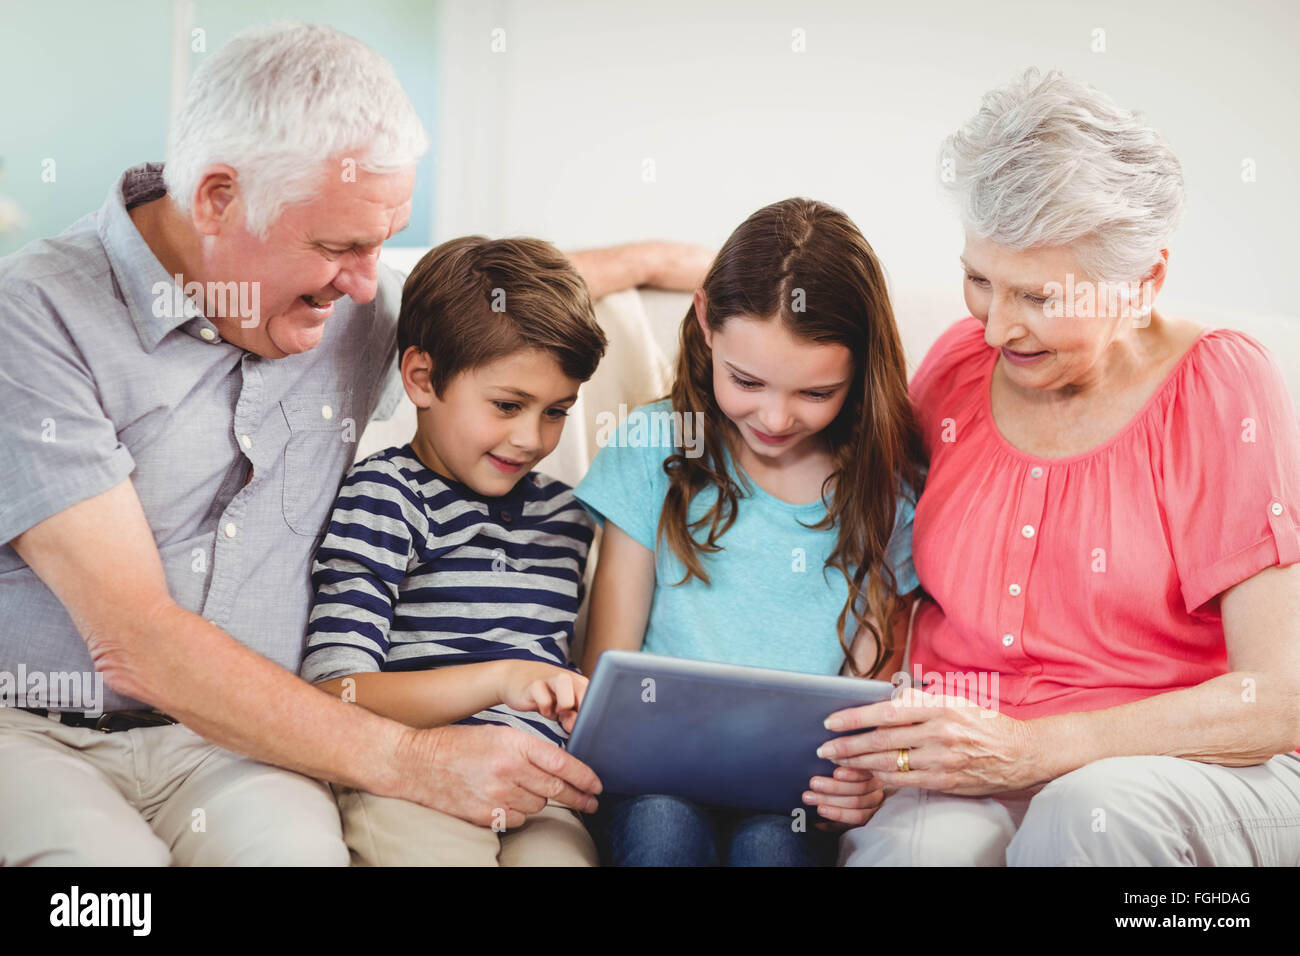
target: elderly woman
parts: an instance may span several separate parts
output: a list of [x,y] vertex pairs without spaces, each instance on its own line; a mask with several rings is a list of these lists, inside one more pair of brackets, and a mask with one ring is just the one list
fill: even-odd
[[1179,216],[1183,190],[1179,164],[1159,135],[1096,91],[1059,76],[1030,73],[986,97],[978,114],[944,144],[943,178],[960,197],[967,238],[961,260],[970,315],[941,335],[914,377],[912,392],[931,465],[914,523],[915,567],[927,597],[914,610],[910,648],[912,686],[890,702],[840,712],[827,723],[834,730],[864,730],[826,745],[846,789],[871,770],[889,793],[877,811],[840,812],[843,823],[869,822],[843,835],[840,861],[849,865],[1300,864],[1300,683],[1300,425],[1274,357],[1245,333],[1197,326],[1151,308],[1168,272],[1168,238]]

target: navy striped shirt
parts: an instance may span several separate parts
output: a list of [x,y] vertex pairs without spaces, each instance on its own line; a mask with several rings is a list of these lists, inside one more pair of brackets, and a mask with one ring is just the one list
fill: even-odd
[[[300,675],[316,683],[361,672],[404,671],[512,658],[569,666],[568,651],[583,593],[583,572],[595,525],[565,483],[533,472],[523,477],[507,496],[486,497],[425,467],[408,444],[374,454],[353,466],[343,483],[325,536],[316,554],[312,575],[315,594]],[[530,731],[561,745],[567,736],[557,722],[498,704],[459,723],[499,723]]]

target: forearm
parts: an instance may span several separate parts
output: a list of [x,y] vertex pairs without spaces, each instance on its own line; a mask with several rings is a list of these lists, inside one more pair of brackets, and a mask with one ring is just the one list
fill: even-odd
[[1300,746],[1300,731],[1297,727],[1300,699],[1294,680],[1257,672],[1234,671],[1192,687],[1097,711],[1043,717],[1025,721],[1034,741],[1033,747],[1043,771],[1042,779],[1046,781],[1105,757],[1132,755],[1167,755],[1227,766],[1251,766]]
[[677,291],[692,291],[701,285],[713,256],[713,251],[703,246],[674,242],[648,241],[565,253],[586,282],[593,301],[615,292],[640,286],[648,286]]
[[92,656],[111,688],[165,711],[208,741],[266,763],[381,795],[402,796],[406,776],[422,757],[414,751],[433,741],[417,743],[414,730],[320,692],[294,674],[253,651],[202,618],[171,603],[133,620],[115,620],[105,630],[110,639],[87,636]]
[[[648,618],[648,606],[643,614],[638,614],[636,609],[630,609],[609,588],[594,588],[580,668],[583,674],[589,677],[593,675],[600,656],[607,650],[640,651],[644,640],[645,622]],[[642,622],[638,628],[636,621]]]
[[502,702],[502,681],[513,661],[504,660],[441,667],[428,670],[401,672],[366,672],[322,682],[316,686],[334,696],[341,698],[348,689],[354,694],[354,702],[376,713],[413,727],[435,727],[455,722]]

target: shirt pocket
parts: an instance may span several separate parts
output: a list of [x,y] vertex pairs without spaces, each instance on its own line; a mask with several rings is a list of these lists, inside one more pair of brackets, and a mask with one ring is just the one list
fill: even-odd
[[291,530],[300,535],[323,537],[336,495],[355,454],[357,425],[353,416],[353,392],[334,390],[329,392],[296,397],[279,403],[290,432],[284,451],[282,508],[285,522]]

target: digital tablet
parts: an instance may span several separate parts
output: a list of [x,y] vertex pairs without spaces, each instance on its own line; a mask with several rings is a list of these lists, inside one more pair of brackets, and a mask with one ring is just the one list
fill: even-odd
[[714,806],[789,814],[797,808],[810,809],[801,799],[813,776],[831,776],[835,764],[816,755],[816,748],[837,735],[825,729],[823,722],[834,711],[890,699],[894,687],[888,682],[702,662],[637,652],[607,651],[600,658],[566,749],[600,776],[605,792],[624,795],[667,794]]

